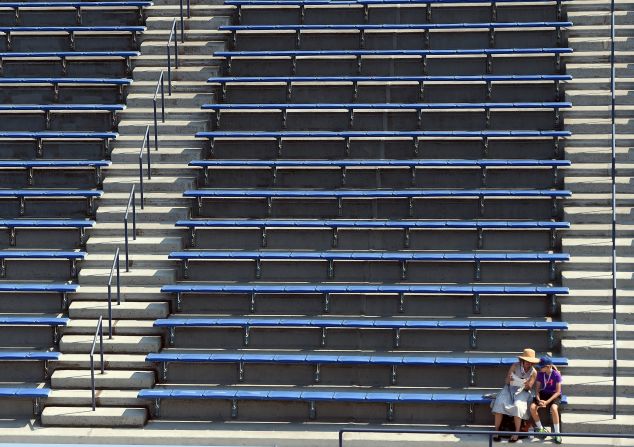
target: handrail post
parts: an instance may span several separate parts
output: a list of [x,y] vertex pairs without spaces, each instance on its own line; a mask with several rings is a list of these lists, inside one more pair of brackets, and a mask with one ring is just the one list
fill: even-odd
[[131,188],[124,216],[124,230],[125,252],[125,256],[126,272],[129,272],[129,248],[128,225],[128,217],[130,209],[130,205],[132,205],[133,217],[132,215],[133,222],[133,240],[136,240],[136,217],[135,194],[135,185],[133,184]]
[[181,38],[181,42],[184,43],[184,23],[183,4],[183,0],[180,0],[180,20]]
[[117,305],[120,305],[120,251],[119,247],[117,247],[113,258],[113,262],[111,267],[107,284],[108,310],[108,321],[109,325],[108,330],[109,339],[112,339],[113,334],[112,327],[112,278],[116,267],[116,276],[117,298]]
[[119,247],[117,247],[116,254],[115,259],[116,257],[116,276],[117,296],[117,305],[121,305],[120,281],[120,260]]
[[613,419],[617,419],[617,364],[618,360],[617,335],[617,294],[616,229],[616,130],[615,117],[616,107],[615,84],[616,77],[615,66],[615,0],[611,0],[611,16],[610,29],[611,37],[610,60],[611,119],[611,230],[611,235],[612,251],[611,255],[612,293],[612,342],[613,346],[612,359],[612,415]]
[[97,336],[99,336],[100,346],[100,366],[101,374],[105,373],[104,351],[103,344],[103,319],[100,315],[94,335],[91,350],[89,354],[90,361],[91,383],[91,395],[92,411],[96,411],[96,389],[94,367],[94,353],[96,345],[97,340]]
[[171,58],[169,41],[168,40],[167,49],[167,60],[168,80],[168,95],[171,96],[172,92],[172,87],[171,66]]
[[160,76],[161,86],[161,99],[162,119],[163,124],[165,121],[165,99],[164,88],[165,84],[164,79],[164,72],[162,71]]

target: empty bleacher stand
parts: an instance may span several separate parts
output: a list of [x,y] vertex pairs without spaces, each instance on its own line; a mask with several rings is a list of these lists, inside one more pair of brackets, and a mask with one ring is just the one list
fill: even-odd
[[39,415],[52,391],[50,379],[61,358],[60,340],[70,321],[67,315],[69,303],[79,288],[77,281],[79,266],[86,257],[87,231],[95,226],[95,200],[102,195],[103,168],[110,166],[111,143],[117,136],[117,113],[125,109],[126,90],[131,83],[132,58],[138,55],[139,34],[145,30],[141,8],[150,2],[4,2],[0,4],[0,202],[0,334],[0,418],[12,418]]
[[154,418],[170,420],[335,421],[464,424],[490,422],[488,394],[501,383],[496,374],[526,344],[553,355],[561,366],[568,360],[558,355],[567,323],[558,319],[559,297],[569,291],[560,284],[560,264],[570,258],[560,250],[560,231],[569,227],[562,217],[562,201],[571,195],[562,185],[562,170],[569,166],[562,149],[569,132],[563,128],[563,82],[569,80],[562,57],[569,53],[565,31],[570,25],[559,2],[533,2],[519,7],[512,2],[396,1],[319,1],[226,0],[236,8],[233,25],[219,27],[228,34],[226,50],[213,53],[224,72],[207,80],[217,99],[201,107],[209,112],[208,129],[195,135],[210,142],[203,158],[189,162],[198,179],[197,188],[182,191],[190,201],[191,217],[176,224],[187,231],[187,249],[174,251],[168,257],[180,261],[180,280],[161,289],[174,296],[170,317],[155,320],[154,326],[163,329],[164,350],[146,357],[157,366],[159,384],[138,394],[149,403]]

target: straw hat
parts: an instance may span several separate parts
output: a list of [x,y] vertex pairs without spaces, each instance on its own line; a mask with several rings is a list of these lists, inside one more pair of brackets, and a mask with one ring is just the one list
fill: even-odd
[[527,361],[527,362],[536,364],[540,362],[541,361],[537,358],[534,350],[529,348],[525,348],[522,353],[522,354],[517,357],[521,360]]

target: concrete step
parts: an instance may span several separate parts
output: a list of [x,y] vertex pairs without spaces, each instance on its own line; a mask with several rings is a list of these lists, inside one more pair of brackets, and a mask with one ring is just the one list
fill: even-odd
[[[601,324],[610,324],[610,327],[604,327],[602,333],[605,331],[610,331],[610,340],[611,336],[612,308],[611,301],[599,304],[576,304],[573,300],[569,299],[561,306],[562,320],[572,322],[577,322],[594,325]],[[634,311],[634,305],[630,304],[618,304],[617,323],[625,325],[620,329],[628,328],[630,331],[634,322],[634,316],[631,311]],[[600,330],[595,327],[591,333],[595,333]]]
[[[605,255],[611,253],[612,242],[608,234],[607,237],[590,239],[586,238],[564,237],[562,240],[562,248],[573,255],[580,255],[584,256],[593,255]],[[616,248],[618,256],[629,256],[634,254],[634,238],[621,237],[616,239]]]
[[[206,35],[209,37],[209,40],[187,40],[183,45],[179,40],[178,45],[179,58],[184,55],[205,56],[211,56],[214,52],[225,50],[226,43],[224,39],[229,33],[216,32],[209,30]],[[166,53],[166,43],[169,31],[157,32],[152,33],[157,40],[144,40],[141,46],[141,51],[143,56],[160,55],[165,57]]]
[[[582,358],[587,359],[603,360],[612,358],[613,349],[611,340],[597,340],[589,339],[566,339],[562,340],[562,355],[569,358],[578,359]],[[629,340],[617,340],[618,358],[622,360],[634,360],[634,344]]]
[[[172,74],[173,88],[180,82],[186,84],[193,81],[206,83],[207,78],[219,75],[218,66],[184,66],[172,70]],[[161,71],[165,69],[165,63],[154,66],[137,66],[134,70],[134,86],[141,81],[149,81],[153,82],[155,87]],[[167,83],[167,70],[165,73],[165,79]]]
[[[586,224],[603,224],[611,222],[611,209],[607,206],[567,206],[564,207],[564,220],[570,221],[570,222]],[[631,207],[617,207],[616,213],[617,221],[624,222],[622,221],[632,215],[633,210]]]
[[[155,223],[164,222],[172,225],[176,220],[189,218],[190,206],[152,206],[146,202],[145,209],[137,213],[137,223],[141,229],[143,223]],[[96,214],[98,222],[118,222],[122,224],[125,211],[125,205],[113,206],[99,204]]]
[[107,407],[100,407],[93,411],[91,407],[65,407],[49,406],[44,409],[41,416],[42,425],[47,426],[93,427],[143,427],[148,417],[146,408],[120,407],[113,408]]
[[[610,413],[612,410],[612,396],[580,396],[573,394],[567,394],[568,398],[568,402],[566,410],[572,412],[582,411],[589,412],[595,412]],[[622,396],[617,396],[617,401],[618,413],[621,415],[634,414],[634,398],[620,395]]]
[[[205,67],[216,67],[217,71],[224,61],[224,58],[215,58],[211,56],[211,51],[206,54],[198,54],[194,55],[186,54],[179,54],[179,68],[176,68],[172,53],[172,73],[177,72],[182,67],[194,67],[198,68]],[[141,56],[134,59],[134,63],[135,71],[137,67],[165,67],[166,63],[166,57],[164,52],[157,54],[150,54]]]
[[[137,237],[137,240],[132,239],[131,227],[130,225],[129,245],[130,249],[130,253],[149,254],[166,254],[172,251],[181,249],[183,244],[180,237]],[[89,254],[86,259],[99,253],[114,253],[113,247],[123,247],[125,240],[123,234],[118,236],[91,237],[86,244]]]
[[[182,169],[186,166],[188,162],[198,157],[200,159],[202,155],[202,147],[200,140],[192,140],[189,145],[176,147],[170,146],[163,144],[162,138],[159,142],[159,149],[157,152],[154,147],[154,139],[152,135],[151,144],[151,162],[153,169],[159,169],[163,172],[170,169]],[[129,147],[121,145],[116,146],[111,156],[112,165],[103,171],[105,178],[116,175],[120,170],[124,170],[138,168],[138,158],[141,148],[141,144]],[[144,166],[147,162],[147,153],[143,154]]]
[[[222,25],[227,25],[231,24],[231,18],[227,16],[196,16],[185,20],[184,25],[187,40],[190,40],[191,32],[194,32],[204,30],[214,30],[218,28]],[[147,30],[144,34],[146,35],[157,30],[166,30],[170,32],[174,18],[166,16],[151,16],[147,18],[146,23]],[[180,19],[178,25],[180,33]]]
[[[586,375],[578,376],[566,374],[565,381],[566,393],[578,396],[612,396],[612,386],[613,382],[611,377],[592,376]],[[620,377],[617,381],[617,392],[619,396],[631,396],[634,385],[634,377]]]
[[[159,318],[165,318],[169,313],[169,307],[167,303],[163,302],[123,302],[120,304],[113,303],[112,308],[112,318],[117,320],[147,320],[152,321]],[[71,326],[76,320],[97,319],[101,316],[104,318],[108,318],[108,307],[107,302],[99,301],[73,301],[69,307],[68,313],[71,320]],[[135,323],[142,323],[139,321],[135,321]]]
[[[95,380],[95,388],[100,389],[108,389],[123,390],[125,389],[136,390],[144,388],[153,388],[155,380],[155,373],[150,371],[105,370],[103,374],[96,367],[94,376]],[[91,389],[91,370],[55,370],[51,376],[51,387],[55,389]]]
[[[190,8],[192,17],[230,16],[232,15],[235,8],[232,6],[221,4],[213,4],[219,2],[215,1],[204,5],[199,5],[191,4]],[[156,17],[164,17],[162,16],[173,18],[180,16],[180,11],[179,4],[156,5],[145,8],[145,10],[149,16]]]
[[[582,271],[564,271],[562,274],[562,281],[564,285],[577,288],[582,287],[596,288],[611,287],[612,283],[612,277],[610,271],[596,271],[584,270]],[[632,289],[634,288],[634,273],[630,272],[623,272],[617,271],[616,277],[617,279],[617,287]]]
[[[144,190],[149,193],[176,191],[183,191],[194,188],[195,182],[195,177],[178,177],[163,175],[154,176],[150,181],[144,174]],[[104,179],[103,188],[104,193],[119,192],[123,192],[130,191],[132,185],[139,183],[139,177],[125,177],[111,175]]]
[[[214,101],[215,96],[212,91],[212,86],[203,82],[198,83],[204,85],[207,91],[203,93],[183,92],[179,92],[173,91],[171,97],[167,91],[167,85],[165,85],[164,103],[166,113],[173,112],[175,108],[183,108],[187,111],[193,108],[198,108],[204,104]],[[137,108],[141,108],[142,112],[153,113],[153,103],[156,84],[147,83],[150,91],[146,92],[139,91],[139,84],[135,82],[133,90],[135,93],[129,94],[126,98],[127,107],[126,111],[131,113],[138,112]],[[162,99],[160,92],[157,96],[157,110],[160,118]],[[184,85],[184,83],[179,83],[179,85]]]
[[[172,268],[149,268],[145,269],[139,268],[134,268],[133,262],[130,265],[130,272],[126,272],[122,268],[121,279],[121,284],[130,285],[160,285],[172,283],[176,281],[176,271]],[[108,280],[110,268],[83,268],[79,274],[79,282],[82,284],[97,285],[97,284],[105,286]]]
[[[150,192],[145,195],[145,206],[150,207],[158,206],[163,207],[166,205],[170,207],[181,206],[188,201],[182,197],[182,191],[178,192],[160,192],[154,193]],[[126,206],[128,202],[129,192],[125,193],[114,193],[104,194],[97,205],[101,208],[102,204],[110,207],[117,206]],[[140,209],[140,203],[138,208]]]
[[[574,308],[575,304],[566,305],[565,312],[565,320],[569,325],[568,329],[566,332],[566,338],[572,339],[577,338],[586,338],[591,337],[594,339],[611,339],[612,335],[611,314],[611,307],[609,312],[604,312],[605,319],[597,318],[602,321],[594,323],[589,323],[583,314],[575,313]],[[634,322],[625,322],[623,313],[617,316],[617,331],[619,339],[628,340],[634,340]],[[606,324],[607,321],[611,324]]]
[[[146,354],[104,354],[105,368],[109,370],[121,369],[130,370],[154,370],[156,366],[151,363],[145,361]],[[85,369],[90,368],[90,362],[89,357],[85,354],[61,354],[59,361],[50,362],[49,366],[52,370],[61,369]],[[100,366],[100,358],[98,355],[95,359],[95,365]],[[125,321],[116,321],[115,323],[128,323]]]
[[[174,295],[160,292],[161,285],[143,285],[139,286],[122,284],[120,288],[121,301],[130,302],[136,301],[140,302],[153,301],[168,301],[174,298]],[[80,301],[91,301],[107,299],[106,293],[106,289],[103,284],[99,285],[90,285],[82,284],[79,293],[72,294],[71,298],[73,302]],[[116,298],[116,288],[113,288],[113,298]]]
[[[166,129],[161,127],[159,146],[159,154],[165,148],[170,148],[174,149],[180,147],[205,147],[206,139],[196,139],[195,133],[173,132],[166,132]],[[145,131],[145,127],[142,132],[131,132],[121,133],[115,142],[115,150],[121,147],[128,148],[134,148],[138,152],[141,147]],[[152,120],[149,116],[146,121],[146,126],[152,124]],[[152,149],[156,152],[154,145],[154,140],[152,140]]]
[[[195,132],[204,131],[209,127],[210,121],[203,115],[194,119],[171,119],[159,125],[160,135],[173,133],[177,133],[194,136]],[[145,119],[126,119],[119,123],[119,132],[127,134],[143,135],[147,126],[150,122],[150,115]],[[195,112],[198,112],[198,108],[196,108]]]
[[[162,330],[153,326],[153,320],[135,319],[131,320],[113,319],[112,324],[112,331],[113,335],[162,335]],[[72,319],[64,330],[65,334],[73,335],[88,334],[94,334],[97,320],[86,320]],[[103,324],[105,333],[109,331],[109,322],[105,316]],[[113,302],[113,310],[118,310],[118,305]],[[80,300],[75,303],[80,303]]]
[[[137,226],[137,237],[157,237],[161,236],[182,237],[186,237],[186,230],[175,227],[173,223],[151,223],[146,222],[141,226]],[[123,232],[123,227],[122,222],[98,222],[95,228],[91,229],[87,232],[88,237],[121,236]],[[595,231],[600,232],[605,230],[599,228]]]
[[[99,407],[142,407],[146,402],[137,398],[138,390],[126,390],[100,389],[95,392],[96,404]],[[91,390],[83,389],[53,389],[46,401],[48,406],[65,406],[63,407],[91,406],[92,402]]]
[[[166,257],[170,252],[155,254],[146,254],[142,251],[137,250],[137,253],[129,253],[129,263],[132,268],[149,269],[172,268],[176,269],[180,266],[178,260],[171,260]],[[107,254],[103,255],[93,253],[88,255],[86,260],[81,264],[81,268],[96,269],[108,269],[112,266],[112,261]],[[121,268],[123,268],[123,261],[121,261]]]
[[[603,237],[611,232],[611,224],[597,224],[575,223],[572,229],[568,230],[565,234],[574,237],[593,237],[591,238]],[[634,237],[634,225],[617,223],[617,237]]]
[[[589,411],[587,412],[571,412],[565,415],[564,423],[567,431],[571,432],[600,433],[631,434],[631,420],[632,416],[628,414],[622,415],[618,415],[616,419],[612,419],[612,415],[609,413],[602,414],[595,411]],[[613,445],[618,445],[617,442],[621,443],[626,440],[615,441]],[[567,446],[570,443],[566,442]]]
[[[118,336],[108,340],[108,337],[104,337],[104,353],[133,354],[146,354],[150,352],[157,352],[160,350],[162,343],[161,337],[155,336]],[[60,342],[60,351],[64,353],[79,353],[88,354],[92,347],[93,335],[64,335]]]
[[[613,363],[611,359],[577,358],[569,359],[569,363],[564,370],[564,375],[573,374],[581,376],[585,375],[589,375],[607,377],[612,377],[612,373]],[[617,366],[618,376],[634,376],[634,360],[619,360]]]
[[[611,202],[611,195],[607,193],[576,193],[569,199],[567,199],[567,206],[587,206],[591,207],[598,206],[609,206]],[[634,206],[634,194],[624,193],[617,192],[616,198],[617,202],[617,206]]]
[[[173,71],[172,76],[172,96],[176,94],[207,94],[214,95],[214,86],[206,82],[207,77],[200,77],[200,80],[175,80]],[[160,70],[155,72],[155,79],[150,79],[151,73],[146,74],[149,80],[135,80],[134,85],[134,91],[136,95],[149,95],[151,100],[157,90],[157,85],[160,73]],[[167,76],[167,71],[164,74],[164,94],[166,99],[170,97],[169,92],[169,86]],[[157,98],[161,98],[161,94],[159,89]],[[157,108],[160,107],[160,99],[157,103]],[[184,68],[179,68],[179,71],[184,70]],[[139,66],[139,69],[144,68]]]

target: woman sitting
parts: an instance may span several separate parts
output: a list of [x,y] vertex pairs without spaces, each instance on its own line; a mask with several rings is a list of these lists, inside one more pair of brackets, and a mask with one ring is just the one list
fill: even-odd
[[546,356],[541,358],[538,367],[540,371],[537,376],[536,387],[536,397],[530,407],[530,411],[535,424],[535,431],[538,433],[546,433],[547,431],[542,425],[538,412],[539,408],[544,408],[549,409],[551,414],[555,435],[553,439],[555,443],[562,444],[562,437],[555,434],[560,433],[560,427],[559,408],[561,400],[562,376],[553,364],[552,359]]
[[[492,409],[495,419],[495,429],[499,432],[502,421],[503,415],[513,416],[516,433],[520,431],[522,419],[526,420],[530,418],[529,409],[529,404],[533,401],[532,389],[537,376],[537,372],[533,366],[540,362],[535,356],[535,350],[527,348],[523,350],[523,353],[518,357],[519,361],[510,367],[507,374],[504,387],[498,394],[492,405]],[[518,436],[512,436],[508,442],[518,442]],[[495,435],[494,441],[499,442],[501,437]]]

